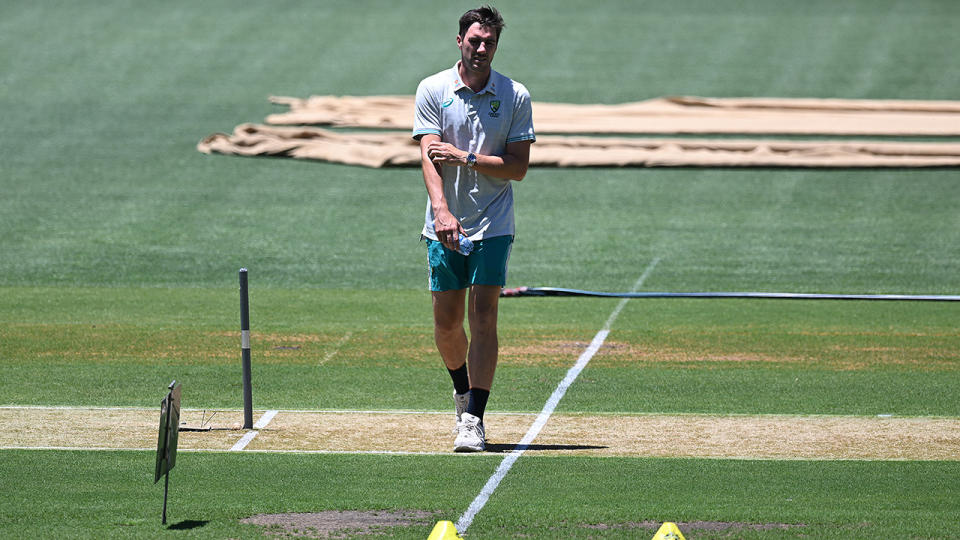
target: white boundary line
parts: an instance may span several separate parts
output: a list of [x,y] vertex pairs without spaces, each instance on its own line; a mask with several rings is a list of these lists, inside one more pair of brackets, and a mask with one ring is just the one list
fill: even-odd
[[[500,483],[515,463],[520,458],[542,429],[569,388],[603,344],[613,324],[629,299],[624,297],[613,311],[602,329],[596,334],[588,348],[580,356],[574,366],[569,369],[566,375],[548,399],[542,410],[516,448],[507,455],[456,524],[457,531],[462,534],[467,530],[478,512],[483,508]],[[659,256],[651,262],[633,286],[631,292],[636,292],[660,261]]]
[[[674,412],[597,411],[585,414],[600,416],[670,416],[682,417],[686,416],[728,418],[748,417],[753,418],[862,418],[925,419],[960,419],[960,416],[940,415],[906,415],[886,413],[861,415],[853,414],[837,414],[819,413],[815,414],[795,413],[720,413]],[[277,409],[276,413],[333,414],[371,414],[394,415],[449,415],[449,410],[416,410],[396,409],[392,410],[334,409]],[[43,405],[0,405],[0,410],[96,411],[100,410],[115,411],[155,411],[156,407],[122,406],[89,406],[79,405],[75,406]],[[485,413],[489,416],[537,416],[538,413],[523,411],[494,411]],[[182,408],[180,412],[213,412],[242,413],[243,409],[186,408]],[[446,456],[450,452],[441,452]]]
[[[946,461],[942,458],[893,457],[787,457],[781,456],[771,457],[747,455],[713,456],[691,456],[662,456],[657,459],[691,460],[690,459],[723,461],[738,460],[784,462],[915,462]],[[271,454],[328,455],[369,455],[410,456],[450,456],[450,451],[438,451],[430,452],[375,450],[364,451],[346,450],[295,450],[273,449],[244,450],[244,453]],[[156,452],[156,447],[137,448],[54,446],[0,446],[0,451],[71,451],[94,452]],[[233,453],[228,450],[213,448],[179,448],[177,453]],[[593,459],[622,459],[626,456],[611,455],[609,456],[594,456]],[[562,456],[545,456],[544,459],[562,459]],[[951,459],[947,461],[954,462],[958,460]]]
[[[157,407],[123,406],[96,406],[74,405],[15,405],[9,404],[7,405],[0,405],[0,409],[45,410],[104,410],[127,411],[150,411],[157,410]],[[192,410],[199,411],[204,409],[191,409],[182,408],[181,411],[190,411]],[[212,412],[215,409],[205,409]]]
[[[449,410],[418,410],[402,409],[384,410],[372,409],[368,410],[358,409],[276,409],[280,413],[336,414],[384,414],[407,415],[449,415]],[[74,405],[9,405],[0,405],[0,410],[8,410],[93,411],[103,410],[108,411],[155,411],[157,407],[125,406],[96,406]],[[190,408],[182,408],[180,412],[197,412],[242,413],[243,409]],[[529,416],[535,416],[536,413],[525,411],[498,411],[485,413],[489,415]]]
[[278,414],[279,410],[267,410],[264,414],[253,426],[253,429],[247,433],[239,440],[234,445],[230,450],[231,452],[241,451],[254,439],[259,432],[258,430],[265,428],[274,417]]

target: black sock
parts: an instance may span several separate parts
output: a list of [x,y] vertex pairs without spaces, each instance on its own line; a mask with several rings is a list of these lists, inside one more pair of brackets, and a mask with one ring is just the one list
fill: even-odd
[[489,397],[490,391],[477,388],[470,388],[470,396],[466,412],[478,417],[482,421],[486,405]]
[[451,370],[448,368],[454,387],[456,394],[466,394],[469,390],[469,381],[467,368],[465,363],[462,367],[455,370]]

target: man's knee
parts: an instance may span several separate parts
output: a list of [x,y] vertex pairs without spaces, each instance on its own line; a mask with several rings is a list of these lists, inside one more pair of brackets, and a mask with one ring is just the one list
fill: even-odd
[[436,317],[434,321],[435,333],[439,335],[445,335],[458,333],[463,331],[463,322],[462,318],[451,317],[447,318]]
[[471,324],[479,324],[485,326],[495,326],[497,321],[498,313],[498,308],[496,304],[480,304],[471,310]]
[[495,290],[488,290],[485,288],[474,292],[471,298],[470,313],[470,319],[471,329],[475,331],[495,331],[497,322],[498,312],[499,288]]
[[464,316],[464,295],[463,291],[449,291],[441,293],[433,292],[433,304],[435,331],[438,333],[449,333],[458,331],[462,331]]

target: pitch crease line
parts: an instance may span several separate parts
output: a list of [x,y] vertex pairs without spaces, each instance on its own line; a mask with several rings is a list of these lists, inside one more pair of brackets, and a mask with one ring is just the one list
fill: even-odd
[[[566,375],[548,399],[542,410],[516,448],[507,455],[456,524],[457,531],[462,534],[468,529],[476,515],[485,505],[500,483],[515,463],[529,447],[547,422],[565,393],[603,344],[613,324],[630,298],[623,298],[613,311],[602,329],[596,334],[588,348],[581,354],[574,366],[569,369]],[[639,289],[656,266],[660,261],[659,256],[651,262],[634,285],[631,292],[635,292]]]
[[278,414],[279,410],[267,410],[264,414],[253,426],[253,430],[250,431],[234,444],[230,451],[242,451],[256,436],[259,432],[258,430],[265,428],[274,417]]

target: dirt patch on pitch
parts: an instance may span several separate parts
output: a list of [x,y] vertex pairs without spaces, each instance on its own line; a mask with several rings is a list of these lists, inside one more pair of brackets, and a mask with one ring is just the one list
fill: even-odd
[[912,372],[939,372],[955,370],[957,363],[956,358],[960,355],[960,351],[949,347],[909,347],[835,345],[829,350],[841,357],[833,362],[833,367],[838,370],[851,371],[867,370],[880,365],[891,367],[908,369]]
[[306,513],[261,514],[241,520],[241,523],[257,525],[264,528],[265,535],[270,536],[327,539],[339,539],[350,538],[360,535],[369,535],[386,534],[388,528],[426,525],[435,517],[434,513],[415,510],[387,511],[368,511],[333,510],[324,512]]
[[[764,350],[736,350],[736,344],[727,345],[727,350],[723,350],[705,336],[703,341],[690,341],[679,346],[656,343],[633,343],[608,340],[600,347],[591,363],[593,367],[611,368],[643,365],[697,369],[711,369],[718,366],[792,367],[809,366],[839,371],[857,371],[885,368],[927,372],[956,371],[958,350],[955,343],[946,338],[934,340],[923,346],[909,345],[902,343],[891,345],[851,343],[808,343],[803,354],[788,355]],[[568,365],[570,358],[580,355],[588,348],[589,341],[540,340],[531,337],[502,344],[500,354],[501,363],[514,365],[559,367]],[[848,338],[846,334],[839,334],[833,338]]]
[[537,440],[538,444],[551,447],[575,441],[585,441],[600,448],[578,452],[622,456],[743,458],[752,459],[860,459],[883,460],[915,459],[930,460],[960,460],[960,419],[803,416],[615,415],[606,416],[584,415],[555,415],[544,428]]
[[[743,352],[720,354],[713,352],[700,352],[683,349],[660,348],[654,349],[647,345],[608,341],[598,349],[593,365],[603,367],[635,366],[639,364],[650,364],[688,366],[696,364],[715,364],[719,363],[742,364],[748,363],[759,364],[795,364],[810,362],[810,358],[793,356],[772,355],[750,352]],[[589,346],[589,342],[571,341],[545,341],[518,345],[505,345],[501,347],[500,358],[504,364],[548,366],[565,366],[569,364],[569,357],[581,354]]]
[[[452,451],[455,421],[453,412],[437,413],[393,412],[280,412],[249,446],[250,450],[286,449],[297,451],[351,452],[369,452],[443,453]],[[534,415],[487,413],[486,418],[487,430],[488,441],[507,445],[520,440],[534,420]]]
[[[756,415],[748,416],[609,414],[553,414],[534,442],[525,448],[531,455],[587,455],[591,456],[792,459],[935,460],[960,461],[960,418],[935,418]],[[452,452],[454,419],[452,412],[386,411],[382,412],[280,411],[242,447],[247,451],[436,453]],[[155,448],[158,434],[158,410],[120,409],[18,408],[0,407],[0,448]],[[209,411],[184,410],[180,416],[185,426],[207,426],[211,430],[182,432],[177,446],[184,450],[230,450],[248,431],[238,429],[242,411],[218,411],[211,420]],[[500,453],[515,450],[537,415],[490,412],[484,417],[489,452]],[[264,414],[260,411],[254,414],[255,421]]]
[[[159,409],[123,408],[70,408],[8,407],[0,409],[0,425],[5,427],[0,433],[0,446],[19,448],[156,449],[159,426]],[[205,427],[206,432],[184,432],[180,434],[178,446],[185,449],[204,449],[213,450],[229,448],[242,437],[243,431],[239,429],[243,419],[242,411],[182,410],[180,418],[184,429]]]

